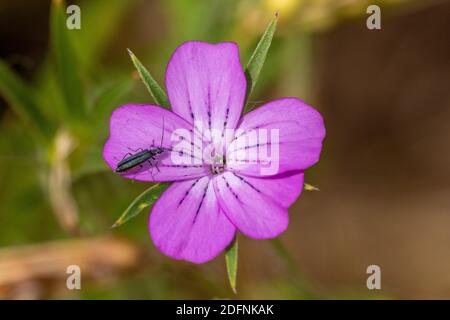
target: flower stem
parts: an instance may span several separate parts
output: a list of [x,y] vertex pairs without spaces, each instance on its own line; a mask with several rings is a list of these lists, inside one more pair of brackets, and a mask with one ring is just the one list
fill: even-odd
[[309,284],[305,279],[296,262],[283,243],[279,238],[271,239],[271,244],[273,248],[280,258],[283,260],[287,267],[289,273],[289,277],[292,278],[293,282],[298,290],[301,296],[307,299],[319,299],[318,295],[315,291],[311,289]]

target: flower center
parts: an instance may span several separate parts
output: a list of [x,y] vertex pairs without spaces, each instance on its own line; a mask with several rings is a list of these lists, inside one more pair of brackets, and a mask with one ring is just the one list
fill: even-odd
[[216,175],[224,172],[225,170],[226,160],[225,156],[219,155],[217,155],[214,159],[214,160],[211,166],[211,173],[214,175]]

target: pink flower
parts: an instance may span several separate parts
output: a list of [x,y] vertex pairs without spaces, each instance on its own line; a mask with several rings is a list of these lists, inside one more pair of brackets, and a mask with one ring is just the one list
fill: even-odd
[[[323,120],[318,112],[297,98],[285,98],[269,102],[241,117],[246,94],[246,78],[240,63],[237,44],[231,43],[208,44],[200,42],[187,42],[178,47],[169,61],[166,73],[166,86],[172,112],[155,105],[126,105],[114,110],[110,122],[110,135],[104,147],[103,156],[108,165],[115,170],[119,161],[131,150],[148,149],[159,145],[164,132],[162,144],[163,152],[144,168],[127,171],[121,175],[128,178],[144,181],[174,181],[153,206],[149,220],[149,229],[152,240],[159,250],[170,257],[197,263],[203,263],[216,257],[232,240],[237,230],[249,237],[257,239],[273,238],[285,231],[288,225],[288,208],[300,195],[303,185],[303,171],[318,161],[325,132]],[[186,164],[179,164],[174,160],[180,152],[175,150],[174,132],[181,129],[201,137],[201,147],[211,143],[219,157],[212,163],[201,160]],[[276,172],[262,173],[267,163],[259,159],[232,160],[240,148],[254,156],[263,146],[267,148],[277,147],[277,157],[270,160],[276,164]],[[238,142],[248,138],[251,132],[258,130],[277,131],[278,140],[269,135],[265,142],[254,144],[246,144],[243,149]],[[209,137],[213,130],[220,132],[235,130],[236,134],[230,138],[226,135],[213,135],[210,142]],[[184,151],[190,159],[197,160],[194,145],[190,150]]]

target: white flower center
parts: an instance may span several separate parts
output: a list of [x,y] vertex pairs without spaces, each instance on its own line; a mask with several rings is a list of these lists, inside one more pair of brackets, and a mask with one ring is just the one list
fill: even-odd
[[216,155],[211,166],[211,173],[214,175],[216,175],[224,172],[225,170],[226,161],[225,156],[220,155]]

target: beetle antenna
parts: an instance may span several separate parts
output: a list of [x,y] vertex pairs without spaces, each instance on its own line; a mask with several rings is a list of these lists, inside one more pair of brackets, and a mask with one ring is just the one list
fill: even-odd
[[163,120],[162,133],[160,147],[162,147],[163,140],[164,136],[164,128],[165,130],[164,125],[164,118],[163,116]]

